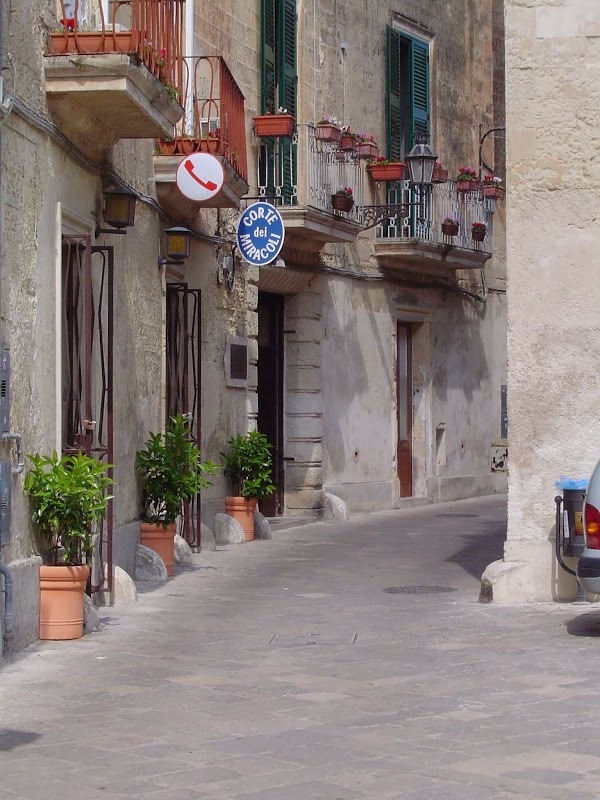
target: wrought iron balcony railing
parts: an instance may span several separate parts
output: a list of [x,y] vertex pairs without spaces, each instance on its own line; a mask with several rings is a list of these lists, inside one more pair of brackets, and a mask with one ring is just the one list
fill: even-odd
[[364,178],[365,171],[362,163],[344,151],[331,144],[317,139],[314,126],[307,124],[298,125],[291,139],[286,138],[260,139],[258,163],[258,195],[279,206],[288,207],[309,207],[333,216],[341,216],[333,208],[331,198],[340,187],[351,188],[354,200],[353,210],[343,214],[344,219],[358,223],[362,222],[360,210],[363,200]]
[[[367,207],[361,210],[366,217],[368,212],[381,220],[376,229],[377,238],[398,239],[417,239],[436,244],[447,245],[491,254],[492,226],[494,201],[483,198],[479,191],[462,193],[456,191],[455,181],[435,185],[420,197],[418,191],[411,187],[409,181],[401,181],[388,190],[388,214],[385,207]],[[458,232],[454,235],[446,235],[442,230],[442,224],[447,218],[458,222]],[[473,236],[473,223],[482,223],[486,228],[481,241],[474,241]]]
[[159,140],[159,152],[163,155],[189,155],[195,152],[205,152],[225,157],[242,179],[247,182],[247,156],[244,105],[245,100],[224,59],[217,56],[183,58],[183,93],[184,115],[176,127],[176,136],[171,140]]
[[182,56],[184,9],[184,0],[57,0],[57,14],[59,21],[59,30],[52,32],[49,51],[51,55],[124,53],[134,55],[157,79],[163,83],[173,98],[182,103],[183,93],[183,67]]

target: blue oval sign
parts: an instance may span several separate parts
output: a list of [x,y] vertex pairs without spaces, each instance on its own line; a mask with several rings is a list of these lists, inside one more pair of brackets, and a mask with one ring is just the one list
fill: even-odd
[[265,266],[275,260],[279,254],[283,245],[285,233],[284,223],[278,210],[271,204],[264,202],[257,202],[247,208],[239,221],[237,229],[237,240],[238,246],[244,258],[249,262],[257,266]]

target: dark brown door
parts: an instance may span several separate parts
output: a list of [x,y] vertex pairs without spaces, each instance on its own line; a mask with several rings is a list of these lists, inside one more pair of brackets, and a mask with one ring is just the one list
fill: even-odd
[[398,476],[400,484],[400,497],[411,497],[413,492],[412,463],[413,456],[412,446],[412,327],[408,324],[398,322],[397,327],[397,378],[396,382],[397,392],[397,454]]
[[260,292],[258,304],[259,324],[258,347],[259,352],[258,365],[258,428],[267,438],[272,446],[273,468],[273,482],[276,487],[275,493],[260,501],[260,511],[267,516],[277,516],[283,514],[284,502],[283,410],[283,303],[284,299],[282,295]]

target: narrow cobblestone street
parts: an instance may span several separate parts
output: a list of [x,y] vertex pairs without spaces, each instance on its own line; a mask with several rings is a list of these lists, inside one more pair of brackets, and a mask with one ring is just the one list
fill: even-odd
[[[478,604],[479,575],[487,563],[502,554],[505,498],[492,497],[371,515],[340,524],[317,524],[275,533],[273,540],[196,556],[197,566],[180,572],[166,586],[141,595],[138,605],[102,610],[102,630],[75,643],[37,644],[0,672],[0,797],[4,800],[51,800],[239,798],[262,800],[371,800],[394,797],[415,800],[596,800],[600,794],[597,637],[600,633],[600,613],[572,605],[491,606]],[[385,591],[403,587],[436,587],[427,593]]]

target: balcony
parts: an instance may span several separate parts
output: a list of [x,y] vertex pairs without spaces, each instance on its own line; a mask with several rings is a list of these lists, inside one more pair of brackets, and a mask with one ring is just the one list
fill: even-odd
[[[285,223],[286,235],[283,258],[289,257],[292,250],[295,262],[314,263],[314,255],[320,251],[326,243],[354,243],[363,226],[360,210],[363,194],[365,170],[362,163],[336,146],[316,138],[314,125],[298,125],[292,138],[260,139],[258,158],[258,184],[259,197],[277,206]],[[331,197],[339,187],[349,187],[353,189],[354,205],[349,213],[334,211]]]
[[[168,139],[159,139],[157,143],[158,154],[154,158],[155,181],[158,199],[169,214],[191,225],[199,209],[203,207],[238,208],[242,197],[248,193],[244,97],[222,57],[183,58],[184,83],[183,88],[185,112],[177,127],[175,136]],[[223,189],[211,200],[201,203],[188,200],[176,186],[177,169],[183,158],[197,152],[212,153],[221,163],[224,173]]]
[[174,127],[182,115],[183,64],[181,56],[184,0],[126,0],[108,3],[103,0],[58,0],[59,29],[50,34],[45,62],[46,90],[50,111],[64,133],[85,150],[100,152],[123,138],[153,138],[173,135]]
[[[409,273],[430,277],[450,277],[459,269],[481,269],[491,256],[492,222],[495,202],[484,198],[479,191],[458,194],[454,181],[434,185],[424,198],[420,207],[416,204],[418,200],[417,192],[408,181],[402,181],[387,190],[388,202],[387,206],[364,208],[362,212],[383,220],[377,225],[374,253],[380,267],[396,274]],[[446,236],[442,231],[442,223],[447,217],[458,221],[458,235]],[[484,223],[485,235],[481,243],[472,239],[472,223]]]

